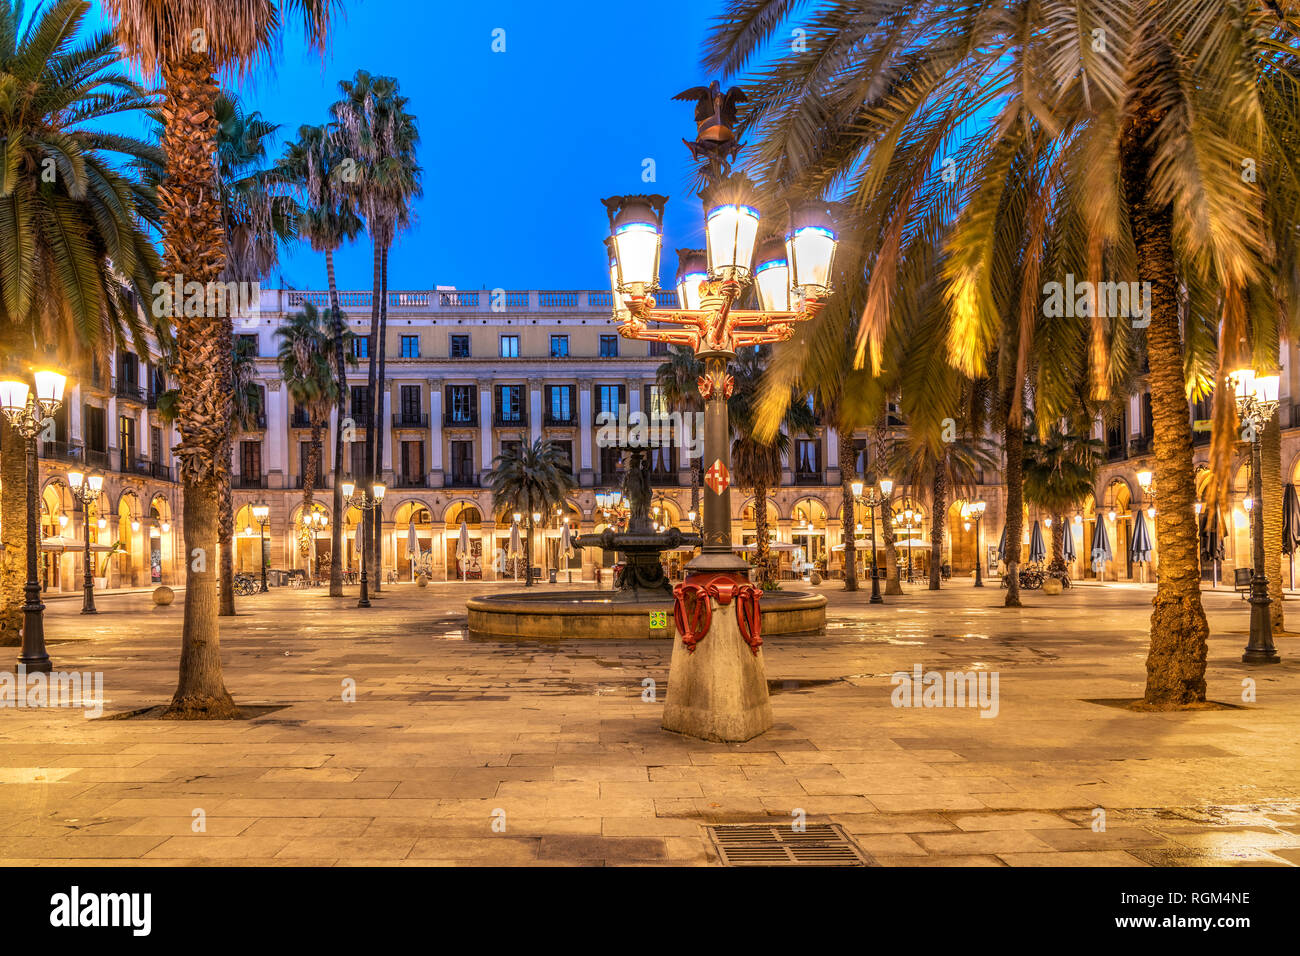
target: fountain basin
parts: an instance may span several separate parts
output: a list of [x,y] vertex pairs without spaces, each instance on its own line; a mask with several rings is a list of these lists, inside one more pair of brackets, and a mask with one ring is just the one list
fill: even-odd
[[[672,598],[627,600],[608,590],[565,591],[558,594],[519,592],[479,596],[467,599],[468,629],[472,637],[541,640],[589,640],[668,639],[676,636]],[[804,591],[776,591],[765,593],[761,600],[763,637],[803,633],[815,633],[824,630],[827,599],[823,595]],[[651,628],[653,612],[663,612],[664,628]]]

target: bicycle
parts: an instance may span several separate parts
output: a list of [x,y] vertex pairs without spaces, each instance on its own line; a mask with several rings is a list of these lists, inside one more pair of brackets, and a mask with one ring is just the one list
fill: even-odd
[[249,596],[259,592],[260,586],[257,580],[250,574],[241,571],[234,576],[234,593],[241,596]]

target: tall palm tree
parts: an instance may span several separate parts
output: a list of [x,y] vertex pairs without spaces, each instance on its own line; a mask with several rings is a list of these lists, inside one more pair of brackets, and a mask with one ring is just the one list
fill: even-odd
[[731,434],[732,478],[734,485],[752,491],[756,534],[756,563],[764,588],[777,585],[771,564],[767,514],[768,491],[780,485],[783,461],[790,448],[790,434],[796,431],[813,436],[816,420],[806,393],[786,402],[779,427],[766,438],[758,429],[763,391],[763,376],[771,354],[770,346],[761,346],[739,350],[733,367],[734,389],[728,402],[729,422]]
[[492,467],[486,475],[487,483],[493,494],[493,513],[519,512],[527,516],[525,553],[526,586],[532,586],[531,561],[533,546],[534,512],[548,516],[576,487],[568,454],[549,439],[541,438],[529,445],[524,443],[507,447],[494,458]]
[[[1258,355],[1284,316],[1295,317],[1300,280],[1293,268],[1298,182],[1289,161],[1300,125],[1293,79],[1300,24],[1290,3],[1239,5],[1210,0],[1089,0],[1071,5],[978,3],[956,8],[941,0],[896,4],[826,4],[812,12],[806,48],[781,57],[761,74],[752,114],[765,131],[758,152],[764,165],[803,182],[844,185],[878,242],[859,342],[861,354],[877,368],[895,300],[908,297],[909,249],[918,243],[943,250],[943,298],[952,317],[948,352],[955,367],[974,378],[983,374],[1004,323],[1025,324],[1040,309],[1043,278],[1149,282],[1150,312],[1143,316],[1155,431],[1155,469],[1163,504],[1156,524],[1163,566],[1153,606],[1145,699],[1148,706],[1168,709],[1204,700],[1207,627],[1199,593],[1187,372],[1218,361],[1211,382],[1221,384],[1244,339]],[[707,59],[715,66],[738,69],[800,9],[779,0],[736,0],[718,22]],[[1110,350],[1111,340],[1133,336],[1129,320],[1091,312],[1083,326],[1094,399],[1104,399],[1122,350]],[[1212,455],[1221,493],[1230,461],[1234,409],[1219,401]],[[1021,296],[1012,310],[996,295],[1018,248]],[[945,165],[958,202],[927,185]],[[1016,443],[1020,379],[1013,386],[1007,438]],[[1030,170],[1031,189],[1011,188],[1016,166]],[[1008,447],[1008,474],[1019,467],[1020,455]],[[1023,214],[999,216],[1009,206],[1022,206]]]
[[[703,401],[700,395],[698,382],[703,374],[703,365],[696,356],[694,350],[687,346],[669,346],[668,358],[656,368],[656,383],[662,390],[664,401],[671,408],[681,412],[683,416],[691,415],[693,421],[696,413],[703,411]],[[702,481],[702,460],[699,456],[690,459],[691,479],[691,511],[700,514],[700,492]]]
[[[158,191],[165,271],[204,285],[218,279],[226,265],[226,246],[216,179],[218,71],[243,75],[273,54],[280,29],[294,16],[301,20],[310,44],[322,48],[340,3],[327,0],[103,0],[120,45],[148,76],[162,76],[165,176]],[[223,353],[229,349],[222,324],[216,317],[175,315],[180,443],[176,448],[182,489],[187,586],[178,685],[168,712],[172,717],[233,717],[239,713],[225,685],[221,667],[214,564],[218,526],[219,482],[229,416],[229,385],[223,374]]]
[[[342,98],[330,108],[338,143],[356,172],[346,188],[371,237],[373,278],[368,378],[371,412],[366,437],[367,480],[374,481],[382,471],[382,395],[386,348],[386,281],[388,252],[398,231],[410,224],[410,203],[422,194],[420,168],[415,158],[419,140],[415,118],[405,110],[409,99],[399,94],[397,79],[358,71],[352,80],[339,81]],[[376,522],[364,536],[365,546],[371,549],[374,589],[380,590],[378,560],[382,558],[381,527]]]
[[[311,303],[304,303],[302,311],[291,315],[276,333],[279,343],[277,360],[287,391],[295,406],[306,412],[310,433],[308,460],[304,467],[302,512],[304,516],[311,513],[322,450],[322,431],[327,425],[330,412],[337,406],[339,394],[343,387],[336,375],[333,365],[336,348],[332,327]],[[299,544],[300,554],[307,555],[310,549],[310,534],[304,521],[301,531]]]
[[[79,374],[96,365],[105,372],[111,350],[133,344],[140,349],[151,331],[165,350],[167,329],[142,320],[136,303],[147,300],[158,272],[158,256],[149,239],[149,227],[156,222],[156,206],[139,170],[157,156],[149,143],[105,130],[101,124],[150,109],[154,102],[125,72],[110,32],[84,29],[87,6],[76,0],[62,0],[26,14],[21,3],[0,2],[0,133],[7,147],[0,172],[0,355],[7,367],[33,360],[46,351]],[[5,421],[0,421],[0,525],[3,529],[4,558],[0,563],[0,645],[19,644],[26,549],[25,524],[27,482],[24,438]],[[26,376],[25,366],[5,369]]]
[[[288,144],[278,167],[279,176],[294,189],[300,199],[299,232],[310,244],[314,252],[324,253],[333,332],[336,344],[335,365],[340,388],[333,460],[333,514],[342,515],[344,511],[342,488],[344,473],[344,425],[349,415],[344,344],[344,313],[340,307],[333,254],[344,242],[353,240],[362,228],[351,194],[345,187],[352,168],[345,165],[337,131],[330,125],[308,126],[299,126],[297,140]],[[329,594],[335,597],[343,596],[341,561],[331,560]],[[334,521],[331,526],[333,556],[343,554],[343,521]]]

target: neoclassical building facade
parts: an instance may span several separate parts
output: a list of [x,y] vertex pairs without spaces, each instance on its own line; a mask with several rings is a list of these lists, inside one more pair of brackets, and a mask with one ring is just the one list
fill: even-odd
[[[569,453],[577,488],[559,514],[544,516],[534,542],[533,565],[587,580],[614,558],[588,549],[567,557],[559,552],[565,521],[576,534],[601,530],[605,519],[595,497],[620,483],[619,451],[604,439],[598,416],[667,411],[655,380],[663,349],[617,335],[609,291],[471,291],[439,288],[388,293],[386,375],[380,391],[385,495],[382,505],[385,574],[406,581],[420,569],[436,580],[514,578],[520,568],[508,559],[512,514],[496,511],[484,475],[507,444],[549,437]],[[122,587],[182,583],[180,503],[171,451],[177,434],[156,409],[165,384],[155,347],[145,342],[113,355],[113,377],[71,374],[55,440],[40,443],[42,577],[47,589],[80,589],[86,514],[68,490],[67,472],[74,469],[104,474],[104,490],[88,512],[97,584]],[[263,290],[258,313],[237,319],[235,332],[254,345],[263,412],[254,429],[233,435],[232,458],[237,568],[257,573],[260,552],[273,569],[313,568],[313,561],[332,560],[330,523],[344,522],[344,566],[356,570],[357,508],[332,515],[334,431],[344,427],[346,475],[361,475],[368,398],[366,341],[372,309],[369,291],[340,292],[349,328],[358,335],[348,378],[350,416],[331,415],[324,437],[313,510],[323,516],[304,528],[303,491],[311,433],[302,410],[294,407],[278,371],[276,331],[306,303],[328,309],[325,291]],[[780,485],[767,498],[768,523],[784,569],[791,572],[804,560],[836,574],[842,571],[840,441],[853,441],[859,470],[871,468],[866,433],[846,437],[820,425],[813,436],[792,436]],[[1087,553],[1097,521],[1105,521],[1114,556],[1100,575],[1111,581],[1141,581],[1152,572],[1127,557],[1136,514],[1149,508],[1136,473],[1152,464],[1149,398],[1135,393],[1122,420],[1094,427],[1107,452],[1095,491],[1070,518],[1077,556],[1072,575],[1095,578]],[[978,559],[989,572],[1004,523],[1005,493],[998,474],[985,474],[975,497],[987,504],[978,539],[961,501],[949,503],[943,557],[957,575],[971,574]],[[691,529],[690,459],[679,446],[649,450],[657,522]],[[929,564],[929,490],[896,488],[894,504],[908,503],[921,516],[915,529],[896,526],[900,566],[921,578]],[[1300,474],[1300,389],[1292,347],[1283,348],[1283,481]],[[1207,569],[1207,580],[1248,561],[1245,465],[1238,469],[1221,566]],[[735,544],[742,547],[755,541],[754,501],[743,493],[733,495]],[[1032,523],[1039,520],[1050,552],[1048,516],[1028,510],[1024,550]],[[1197,432],[1197,461],[1207,459],[1208,432]],[[255,503],[270,508],[264,530],[252,516]],[[859,542],[869,536],[865,514],[858,514]],[[1209,418],[1207,410],[1188,406],[1193,419]],[[689,555],[669,555],[675,567]]]

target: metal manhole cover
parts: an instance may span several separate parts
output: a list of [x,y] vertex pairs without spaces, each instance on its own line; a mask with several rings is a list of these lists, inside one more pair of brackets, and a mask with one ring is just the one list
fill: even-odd
[[725,866],[875,866],[877,862],[858,846],[835,824],[810,824],[800,833],[787,824],[751,824],[745,825],[711,826],[706,829]]

